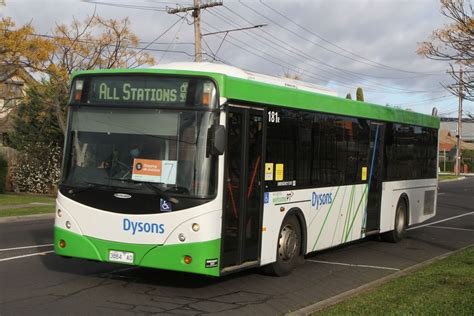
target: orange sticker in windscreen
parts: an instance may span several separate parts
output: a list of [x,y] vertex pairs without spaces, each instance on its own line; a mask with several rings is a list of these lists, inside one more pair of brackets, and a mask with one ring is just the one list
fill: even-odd
[[176,184],[177,170],[177,161],[171,160],[161,160],[139,159],[134,159],[132,175],[132,180],[150,182],[169,184]]
[[139,159],[134,159],[134,162],[132,175],[135,176],[146,176],[157,177],[161,178],[162,170],[162,162],[161,160]]

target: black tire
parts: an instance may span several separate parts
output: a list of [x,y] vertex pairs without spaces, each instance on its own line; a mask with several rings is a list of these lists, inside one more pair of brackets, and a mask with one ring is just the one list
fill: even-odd
[[304,258],[301,254],[302,241],[301,228],[298,219],[294,216],[290,216],[285,218],[281,227],[280,230],[277,247],[276,261],[269,265],[262,267],[263,272],[270,275],[279,276],[284,276],[289,274],[300,264],[304,262]]
[[394,230],[381,234],[382,240],[389,242],[396,243],[400,241],[405,237],[407,224],[407,214],[408,216],[407,208],[407,204],[404,198],[400,198],[397,204],[395,219],[394,226]]

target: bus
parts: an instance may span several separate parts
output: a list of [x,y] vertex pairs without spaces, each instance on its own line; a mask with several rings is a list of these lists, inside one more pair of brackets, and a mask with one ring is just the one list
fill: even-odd
[[386,241],[397,242],[404,237],[407,227],[436,216],[439,119],[434,116],[337,97],[333,91],[307,83],[257,74],[229,66],[206,63],[174,63],[145,69],[123,69],[82,71],[73,74],[68,109],[68,124],[61,179],[57,200],[54,232],[56,253],[62,256],[216,276],[258,267],[273,275],[286,275],[303,262],[306,254],[341,245],[376,234]]

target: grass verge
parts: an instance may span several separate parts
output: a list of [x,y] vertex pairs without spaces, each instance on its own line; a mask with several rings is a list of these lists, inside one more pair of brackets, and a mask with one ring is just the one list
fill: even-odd
[[413,273],[395,280],[357,296],[337,305],[324,309],[316,314],[321,315],[441,315],[474,315],[474,246],[432,264]]
[[441,182],[447,180],[457,179],[461,177],[460,176],[452,175],[439,175],[438,179],[440,183]]
[[55,198],[47,196],[36,195],[4,194],[0,194],[0,206],[9,205],[29,204],[30,203],[53,203],[55,202]]
[[1,210],[0,213],[0,217],[17,216],[30,215],[39,214],[54,213],[55,211],[55,207],[56,206],[53,205],[49,206],[38,206],[22,208],[12,209]]

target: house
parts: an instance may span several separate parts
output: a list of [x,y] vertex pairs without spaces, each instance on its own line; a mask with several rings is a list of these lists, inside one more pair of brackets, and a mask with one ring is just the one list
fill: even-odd
[[[474,118],[463,118],[462,121],[461,139],[466,142],[474,144]],[[441,122],[440,129],[443,130],[448,130],[452,136],[456,137],[457,131],[457,126],[458,118],[451,118],[443,117],[445,118],[440,118]]]
[[0,65],[0,146],[5,145],[8,133],[11,131],[11,120],[9,120],[9,114],[13,108],[15,108],[24,97],[27,87],[36,83],[36,80],[24,69],[20,67],[7,65]]
[[[445,129],[441,129],[439,133],[439,151],[442,152],[455,152],[456,149],[457,139],[454,133],[449,130]],[[466,140],[462,139],[461,142],[461,151],[468,150],[474,150],[474,143],[467,142]]]

